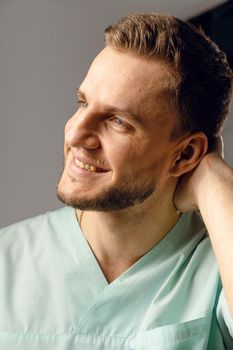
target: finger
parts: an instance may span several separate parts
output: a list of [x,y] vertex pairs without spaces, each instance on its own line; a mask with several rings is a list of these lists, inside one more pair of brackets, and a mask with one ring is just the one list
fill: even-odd
[[223,159],[224,157],[224,146],[223,137],[219,135],[219,136],[213,138],[212,151],[213,152],[217,152]]

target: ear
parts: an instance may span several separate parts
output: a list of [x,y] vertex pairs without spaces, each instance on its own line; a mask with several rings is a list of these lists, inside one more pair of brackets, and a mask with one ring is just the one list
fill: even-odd
[[205,134],[201,132],[197,132],[185,137],[179,141],[175,147],[173,161],[170,170],[170,174],[175,177],[178,177],[184,174],[193,170],[200,162],[206,153],[208,149],[208,142],[207,138]]

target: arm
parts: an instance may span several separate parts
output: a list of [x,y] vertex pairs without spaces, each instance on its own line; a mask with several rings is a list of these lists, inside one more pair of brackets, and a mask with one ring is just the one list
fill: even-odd
[[174,201],[177,207],[182,211],[188,211],[198,209],[201,214],[209,235],[219,268],[223,286],[232,318],[233,316],[233,171],[225,162],[217,152],[210,152],[201,161],[197,168],[190,174],[183,177],[178,186],[174,197]]

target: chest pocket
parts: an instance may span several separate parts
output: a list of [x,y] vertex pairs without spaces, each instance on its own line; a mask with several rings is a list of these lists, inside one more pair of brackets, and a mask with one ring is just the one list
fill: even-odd
[[197,319],[182,323],[164,326],[153,329],[142,333],[135,337],[131,343],[130,350],[197,350],[206,350],[207,348],[211,324],[211,314]]

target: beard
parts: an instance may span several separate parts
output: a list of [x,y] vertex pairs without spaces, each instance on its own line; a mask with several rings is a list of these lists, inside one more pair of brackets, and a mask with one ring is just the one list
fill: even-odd
[[150,182],[143,180],[143,174],[136,173],[126,177],[128,178],[124,181],[122,179],[121,183],[107,186],[103,186],[99,194],[97,194],[93,199],[88,199],[83,196],[79,195],[78,191],[67,193],[60,182],[57,186],[57,198],[63,203],[76,209],[79,209],[83,211],[101,211],[108,212],[112,211],[121,210],[137,204],[141,203],[149,197],[155,192],[155,187],[154,182],[150,181]]

